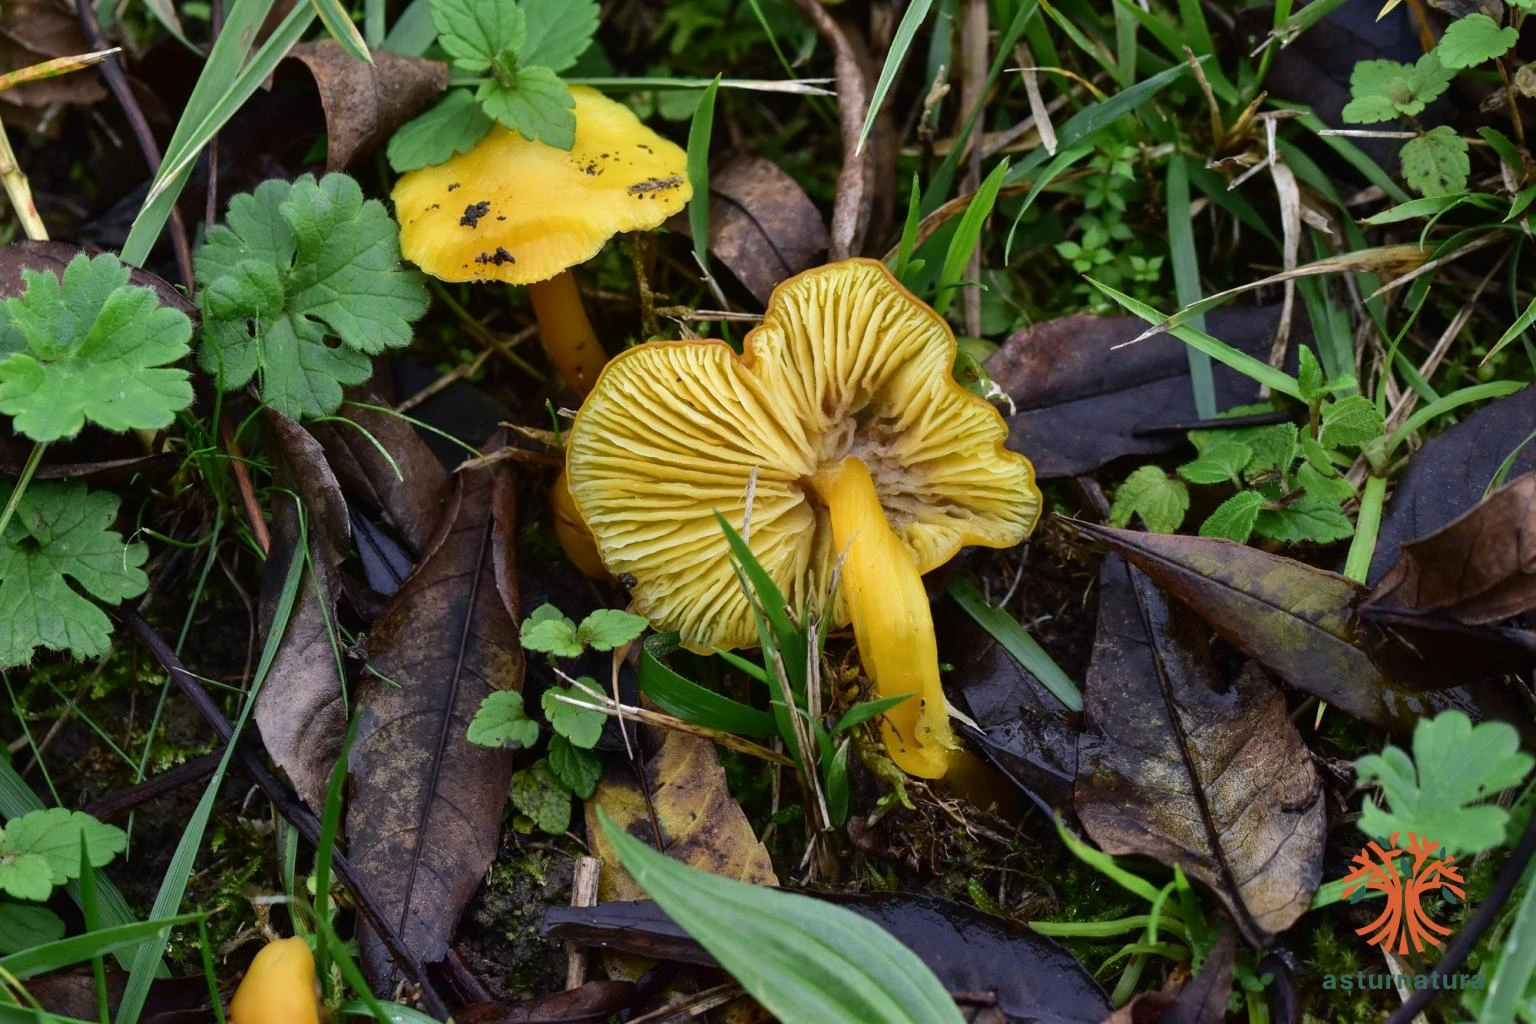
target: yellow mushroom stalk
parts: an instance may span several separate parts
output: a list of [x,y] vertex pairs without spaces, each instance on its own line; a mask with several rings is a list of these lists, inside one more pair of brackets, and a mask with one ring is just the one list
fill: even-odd
[[654,229],[683,208],[693,193],[686,175],[686,152],[642,124],[628,107],[584,86],[574,86],[575,141],[571,151],[561,150],[497,127],[466,153],[400,177],[392,194],[401,228],[401,253],[430,275],[447,282],[501,282],[527,286],[546,350],[567,388],[584,397],[607,357],[586,315],[571,268],[592,258],[616,233]]
[[[955,744],[940,683],[935,637],[922,577],[968,545],[1007,547],[1021,542],[1037,521],[1041,504],[1029,461],[1004,447],[1008,428],[994,407],[963,389],[951,376],[957,345],[946,322],[903,288],[880,262],[855,258],[808,271],[780,284],[739,356],[720,341],[651,342],[626,351],[606,366],[572,426],[565,470],[570,494],[609,572],[634,580],[629,590],[637,611],[696,651],[756,646],[758,638],[752,611],[738,584],[714,513],[724,514],[793,606],[839,626],[852,623],[861,661],[881,696],[912,695],[883,716],[882,735],[894,764],[913,776],[942,777]],[[817,607],[836,574],[840,584],[828,607]]]
[[927,594],[913,556],[887,522],[867,466],[858,458],[850,457],[811,478],[812,489],[827,507],[835,546],[844,554],[840,572],[842,593],[850,613],[862,665],[881,698],[910,693],[911,697],[883,716],[883,737],[897,764],[913,775],[932,778],[944,775],[948,751],[956,746],[949,722],[938,669],[937,644]]
[[271,941],[257,954],[229,1005],[229,1024],[318,1024],[320,1017],[319,991],[313,956],[306,942],[299,936]]

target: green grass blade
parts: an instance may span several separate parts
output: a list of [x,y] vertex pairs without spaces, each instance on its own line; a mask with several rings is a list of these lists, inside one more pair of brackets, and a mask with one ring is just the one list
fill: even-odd
[[1400,444],[1430,421],[1459,407],[1474,402],[1503,397],[1515,393],[1528,385],[1524,382],[1505,380],[1484,383],[1463,388],[1444,396],[1416,411],[1387,440],[1387,451],[1389,456]]
[[1536,886],[1528,869],[1525,880],[1526,891],[1503,945],[1498,962],[1476,1024],[1513,1024],[1526,1004],[1526,995],[1532,976],[1536,974]]
[[419,57],[423,55],[436,39],[437,33],[431,15],[429,0],[411,0],[392,25],[384,39],[381,48],[387,51],[401,55]]
[[916,34],[926,19],[933,0],[913,0],[908,5],[891,43],[879,76],[869,101],[867,112],[856,143],[855,156],[861,152],[886,97],[894,82]]
[[916,247],[916,238],[921,219],[921,188],[918,176],[914,171],[908,205],[907,213],[892,269],[893,275],[905,284],[906,277],[913,253]]
[[637,683],[640,690],[665,712],[690,723],[742,736],[764,737],[778,735],[778,728],[773,715],[733,700],[688,679],[662,663],[659,659],[677,649],[677,634],[652,634],[642,645],[637,672]]
[[1485,360],[1497,353],[1532,326],[1536,321],[1536,298],[1533,298],[1524,310],[1509,326],[1490,350]]
[[1008,653],[1036,678],[1071,711],[1080,711],[1083,707],[1081,691],[1076,684],[1054,661],[1019,622],[1006,612],[988,604],[972,583],[957,577],[948,587],[948,593],[966,613],[1001,644]]
[[689,129],[687,144],[687,173],[694,192],[688,204],[688,220],[692,236],[694,254],[702,271],[708,275],[709,217],[709,157],[715,101],[720,79],[718,75],[704,91],[695,110]]
[[[168,916],[180,907],[217,796],[244,727],[249,718],[286,630],[301,580],[307,543],[301,517],[301,535],[276,604],[273,618],[255,674],[234,726],[234,734],[185,829],[163,879],[151,912],[152,917]],[[129,975],[115,1020],[119,1024],[132,1024],[137,1021],[168,939],[168,934],[160,934],[135,949]]]
[[[1176,153],[1169,161],[1166,182],[1166,200],[1168,235],[1176,298],[1181,307],[1191,306],[1202,298],[1190,205],[1189,168],[1185,158]],[[1196,412],[1200,419],[1214,418],[1217,412],[1215,388],[1210,356],[1194,347],[1186,347]],[[1198,330],[1204,330],[1204,316],[1199,315],[1191,319],[1191,325]]]
[[[79,878],[82,897],[82,915],[86,934],[98,932],[101,928],[100,915],[96,884],[96,871],[90,860],[85,833],[82,829],[79,835]],[[110,1010],[104,962],[99,954],[91,957],[94,987],[97,995],[98,1016],[102,1024],[109,1024]]]
[[[328,33],[354,58],[369,64],[373,62],[368,46],[345,7],[337,0],[312,0],[315,12]],[[383,7],[379,0],[368,0],[371,7]],[[378,18],[369,20],[382,20],[382,13]]]
[[[1300,400],[1300,388],[1295,378],[1187,324],[1169,326],[1163,329],[1183,342],[1208,354],[1211,358],[1276,391]],[[1123,308],[1151,324],[1164,324],[1169,319],[1156,310],[1134,298],[1091,278],[1087,278],[1090,284],[1112,299]]]
[[89,933],[44,944],[0,958],[0,971],[22,980],[66,967],[137,945],[141,948],[146,939],[159,938],[163,943],[172,927],[196,922],[206,916],[201,914],[187,914],[98,929]]
[[996,166],[979,187],[968,205],[950,242],[938,279],[934,308],[941,316],[945,313],[962,281],[968,264],[980,245],[982,232],[995,204],[998,194],[1008,170],[1008,162],[1005,158]]

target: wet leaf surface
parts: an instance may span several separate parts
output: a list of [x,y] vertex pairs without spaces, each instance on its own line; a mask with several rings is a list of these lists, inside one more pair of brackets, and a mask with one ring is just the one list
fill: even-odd
[[1456,425],[1433,437],[1416,453],[1395,486],[1384,515],[1368,579],[1374,586],[1398,559],[1400,546],[1439,530],[1479,503],[1508,456],[1520,448],[1505,479],[1511,481],[1536,469],[1536,442],[1519,447],[1536,431],[1536,387],[1527,387],[1519,392],[1481,407]]
[[[1006,1020],[1021,1024],[1099,1024],[1110,1011],[1109,1002],[1102,989],[1074,957],[1055,942],[1004,919],[988,915],[972,907],[931,896],[902,893],[823,897],[880,925],[915,952],[950,992],[995,993]],[[712,965],[714,961],[650,900],[606,902],[590,908],[553,907],[546,911],[544,933],[561,939],[657,958]]]
[[[1187,347],[1171,335],[1159,334],[1117,351],[1114,346],[1135,338],[1148,326],[1141,319],[1080,314],[1029,326],[1015,333],[985,363],[986,370],[1015,403],[1018,411],[1009,417],[1009,448],[1028,453],[1041,479],[1080,475],[1127,454],[1150,454],[1168,451],[1186,442],[1182,431],[1140,433],[1147,428],[1198,420],[1188,369]],[[1215,311],[1206,316],[1206,332],[1251,355],[1266,359],[1280,312],[1280,306]],[[1258,386],[1249,379],[1219,364],[1213,368],[1218,407],[1229,408],[1258,400]],[[1293,324],[1292,343],[1311,342],[1303,316]]]
[[[345,641],[335,625],[340,568],[351,548],[346,504],[319,443],[303,427],[272,409],[261,412],[263,432],[277,463],[273,500],[272,543],[262,587],[262,631],[267,631],[295,549],[308,538],[309,556],[285,631],[253,712],[263,741],[273,761],[287,773],[296,791],[314,810],[320,810],[347,727],[341,667]],[[302,502],[302,511],[294,504],[294,493]]]
[[1221,900],[1251,943],[1266,945],[1305,912],[1320,878],[1326,825],[1321,784],[1302,739],[1290,721],[1281,692],[1252,664],[1227,685],[1211,657],[1209,632],[1183,608],[1172,606],[1146,575],[1110,555],[1101,571],[1097,640],[1085,687],[1085,728],[1079,746],[1076,808],[1085,830],[1105,853],[1151,857],[1203,883]]
[[1151,534],[1075,522],[1074,527],[1105,544],[1151,577],[1162,589],[1200,615],[1226,642],[1266,667],[1288,683],[1349,714],[1399,734],[1410,733],[1419,716],[1462,702],[1456,695],[1415,693],[1389,682],[1361,646],[1355,609],[1365,595],[1364,588],[1338,575],[1296,561],[1221,539]]
[[[359,725],[349,764],[354,789],[345,824],[356,869],[391,915],[412,951],[425,963],[442,959],[460,913],[493,860],[511,772],[511,752],[469,745],[465,732],[482,699],[494,689],[520,689],[523,653],[515,646],[517,610],[514,563],[515,507],[512,471],[504,463],[455,475],[441,524],[416,571],[385,608],[368,634],[369,670],[357,697]],[[399,976],[376,935],[364,929],[359,938],[363,966],[377,990],[390,991]]]
[[325,114],[327,145],[326,171],[339,171],[351,167],[386,142],[395,130],[429,106],[447,86],[448,66],[440,62],[375,50],[371,66],[351,56],[333,38],[294,46],[288,58],[302,63],[313,76]]
[[773,288],[788,277],[817,264],[828,248],[828,233],[820,212],[797,181],[771,161],[760,157],[738,156],[710,173],[709,248],[758,301],[766,305]]

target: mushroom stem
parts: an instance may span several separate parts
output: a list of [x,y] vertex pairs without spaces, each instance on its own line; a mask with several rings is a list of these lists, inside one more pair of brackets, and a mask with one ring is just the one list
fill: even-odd
[[854,456],[811,477],[810,484],[829,512],[835,546],[843,555],[840,586],[850,611],[861,662],[881,698],[912,693],[912,697],[884,714],[882,736],[893,762],[906,773],[923,778],[941,778],[947,767],[949,750],[956,747],[940,682],[934,627],[927,595],[912,555],[889,525],[866,464]]
[[527,285],[545,348],[565,384],[581,398],[587,395],[606,359],[606,355],[585,312],[573,273],[567,270],[547,280]]

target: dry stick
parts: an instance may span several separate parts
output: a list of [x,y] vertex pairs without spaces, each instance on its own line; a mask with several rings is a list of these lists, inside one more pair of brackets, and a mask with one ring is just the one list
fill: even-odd
[[220,752],[216,751],[177,766],[141,782],[108,794],[82,808],[84,812],[102,821],[110,821],[124,816],[137,807],[185,785],[202,780],[213,774],[222,756]]
[[[570,906],[575,907],[591,907],[597,905],[601,860],[590,856],[582,856],[575,859]],[[586,980],[586,954],[583,948],[572,942],[566,942],[567,964],[566,990],[578,989]]]
[[[967,0],[962,27],[962,63],[963,73],[960,110],[967,111],[979,109],[983,103],[988,63],[988,14],[986,0]],[[983,117],[977,117],[973,126],[963,190],[974,194],[980,186],[982,163],[981,145]],[[962,289],[963,318],[967,336],[979,337],[981,330],[981,294],[979,285],[969,284]],[[976,283],[980,278],[980,248],[979,244],[967,259],[966,280]]]
[[[1449,976],[1459,968],[1486,931],[1496,922],[1504,905],[1521,880],[1536,850],[1536,815],[1533,815],[1522,834],[1521,839],[1500,874],[1493,888],[1467,924],[1448,947],[1432,973],[1441,977]],[[1439,989],[1428,988],[1419,990],[1386,1020],[1383,1024],[1408,1024],[1440,993]]]
[[[423,1002],[431,1014],[443,1021],[448,1017],[447,1008],[433,987],[422,965],[410,952],[403,939],[378,907],[368,888],[356,874],[345,855],[333,849],[331,857],[334,874],[351,893],[359,912],[380,937],[396,962],[420,988]],[[167,672],[186,698],[226,744],[233,742],[234,728],[216,704],[168,645],[135,610],[127,609],[117,612],[120,619]],[[244,745],[237,745],[235,753],[244,770],[274,805],[280,814],[318,849],[321,825],[318,817],[269,771],[255,752]]]
[[[115,53],[105,59],[100,66],[101,73],[128,121],[132,132],[151,173],[157,172],[161,164],[161,155],[148,122],[133,93]],[[173,205],[170,218],[171,240],[180,277],[190,292],[194,287],[192,259],[186,227],[179,210]],[[109,46],[96,20],[94,3],[77,3],[79,24],[90,47],[95,50],[105,50]]]
[[794,0],[796,6],[833,48],[843,160],[837,179],[830,230],[829,261],[838,261],[860,253],[863,248],[872,203],[869,150],[859,151],[858,142],[869,101],[868,86],[855,54],[843,30],[818,0]]

